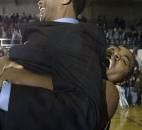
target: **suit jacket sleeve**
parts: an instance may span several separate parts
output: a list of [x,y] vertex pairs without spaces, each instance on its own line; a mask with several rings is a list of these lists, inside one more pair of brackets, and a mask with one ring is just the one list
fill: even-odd
[[9,111],[4,114],[4,118],[5,122],[2,126],[2,128],[6,128],[6,130],[19,130],[17,129],[26,130],[41,130],[45,129],[50,130],[57,130],[55,129],[62,130],[93,130],[96,126],[97,114],[93,112],[95,111],[95,107],[90,104],[92,104],[85,95],[84,95],[77,90],[72,91],[60,92],[53,92],[46,90],[38,88],[30,87],[21,86],[12,84],[12,88],[10,101],[9,106]]
[[[87,25],[86,26],[82,25],[73,25],[69,24],[58,25],[59,23],[57,25],[51,26],[39,26],[35,27],[34,25],[29,27],[29,29],[25,28],[23,39],[24,37],[24,42],[27,41],[25,45],[21,45],[12,47],[9,52],[9,58],[21,64],[26,68],[33,71],[43,73],[48,73],[53,72],[55,75],[56,71],[54,67],[54,65],[57,69],[56,65],[60,58],[62,59],[64,58],[60,56],[68,55],[67,59],[68,58],[72,58],[80,60],[80,64],[84,64],[82,59],[86,55],[89,57],[89,53],[93,51],[96,53],[100,60],[103,56],[104,52],[106,46],[104,38],[98,29],[93,26]],[[81,58],[80,53],[80,52],[84,53]],[[64,64],[68,61],[64,60]]]
[[[33,33],[31,37],[30,37],[26,43],[26,44],[14,46],[10,49],[9,54],[9,58],[24,66],[26,69],[31,70],[35,72],[44,74],[45,73],[52,73],[52,59],[51,55],[52,49],[49,48],[51,47],[46,47],[48,48],[47,50],[43,49],[44,47],[41,50],[41,46],[45,44],[46,39],[45,37],[41,35],[36,32],[34,33]],[[39,55],[39,54],[43,53],[43,56]],[[45,58],[45,54],[46,52],[46,56]]]

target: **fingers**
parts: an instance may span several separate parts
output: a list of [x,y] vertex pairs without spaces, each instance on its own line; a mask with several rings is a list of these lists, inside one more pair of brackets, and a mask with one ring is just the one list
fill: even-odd
[[0,76],[2,76],[5,70],[11,68],[19,69],[23,69],[24,67],[23,66],[11,61],[9,63],[4,65],[0,70]]
[[0,77],[6,69],[13,68],[18,69],[22,69],[25,68],[21,65],[14,62],[8,59],[10,58],[7,57],[4,57],[0,58]]
[[8,65],[6,65],[4,69],[13,68],[17,69],[21,69],[25,68],[21,65],[11,61]]
[[0,57],[0,76],[1,76],[5,69],[5,66],[9,61],[8,57]]

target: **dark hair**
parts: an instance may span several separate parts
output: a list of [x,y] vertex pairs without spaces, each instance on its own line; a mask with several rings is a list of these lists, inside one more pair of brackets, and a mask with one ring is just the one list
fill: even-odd
[[74,9],[77,16],[78,15],[84,10],[84,9],[86,5],[86,0],[72,0]]

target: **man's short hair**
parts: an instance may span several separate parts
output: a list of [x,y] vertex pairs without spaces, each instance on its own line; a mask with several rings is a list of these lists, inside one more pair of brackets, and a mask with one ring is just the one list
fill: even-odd
[[77,15],[81,14],[84,9],[86,5],[86,0],[73,0],[73,5],[76,15]]

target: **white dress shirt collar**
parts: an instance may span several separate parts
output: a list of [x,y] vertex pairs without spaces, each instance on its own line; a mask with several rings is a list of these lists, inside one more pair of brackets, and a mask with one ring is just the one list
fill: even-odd
[[54,20],[56,22],[71,23],[76,24],[80,22],[77,20],[78,19],[67,17],[69,18],[62,18]]

